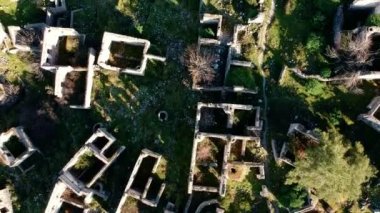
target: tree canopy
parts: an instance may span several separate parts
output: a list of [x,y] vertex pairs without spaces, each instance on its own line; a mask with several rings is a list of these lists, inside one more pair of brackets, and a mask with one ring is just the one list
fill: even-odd
[[319,146],[308,148],[306,151],[306,157],[302,159],[296,159],[295,168],[287,174],[286,184],[297,184],[302,187],[315,190],[317,196],[332,205],[339,205],[347,201],[353,201],[360,198],[362,191],[362,184],[366,182],[371,178],[375,176],[376,170],[371,164],[364,152],[363,146],[358,141],[353,147],[350,142],[345,140],[342,135],[335,131],[321,133],[321,140]]

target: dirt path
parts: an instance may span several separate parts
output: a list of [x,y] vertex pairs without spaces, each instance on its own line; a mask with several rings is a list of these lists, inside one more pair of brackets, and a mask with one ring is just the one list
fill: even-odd
[[[271,0],[271,8],[270,8],[268,16],[263,25],[263,27],[261,31],[260,30],[259,41],[259,47],[261,51],[260,52],[258,57],[258,61],[263,80],[262,84],[263,98],[264,109],[263,110],[263,115],[264,125],[263,138],[262,142],[265,149],[268,150],[269,146],[267,139],[267,133],[269,125],[268,122],[267,117],[267,113],[268,103],[266,91],[267,89],[267,80],[264,72],[262,68],[263,58],[264,58],[264,54],[266,47],[266,39],[268,28],[272,21],[275,9],[275,0]],[[265,171],[267,175],[268,173],[268,161],[266,161],[265,164]]]

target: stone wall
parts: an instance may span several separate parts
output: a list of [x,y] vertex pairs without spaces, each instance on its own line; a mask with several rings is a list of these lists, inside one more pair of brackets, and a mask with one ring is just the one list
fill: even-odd
[[155,174],[159,164],[162,156],[159,154],[151,151],[147,149],[143,149],[141,153],[136,162],[127,184],[124,191],[123,195],[119,203],[116,213],[122,213],[123,206],[124,206],[126,202],[128,197],[132,197],[139,200],[143,203],[149,206],[153,207],[157,207],[166,185],[167,184],[163,183],[161,185],[158,193],[154,199],[148,199],[147,197],[147,193],[150,188],[153,178],[152,176],[148,178],[148,180],[143,191],[137,190],[138,189],[133,189],[132,186],[135,180],[137,174],[140,168],[141,164],[146,157],[152,157],[156,159],[155,163],[151,172],[151,174]]
[[368,106],[369,111],[368,113],[359,115],[358,119],[362,121],[378,132],[380,132],[380,122],[379,118],[375,117],[375,116],[378,111],[380,107],[380,96],[376,97],[375,97]]

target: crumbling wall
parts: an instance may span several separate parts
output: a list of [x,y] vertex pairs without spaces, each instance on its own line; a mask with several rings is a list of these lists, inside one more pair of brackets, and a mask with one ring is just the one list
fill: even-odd
[[359,115],[358,119],[362,121],[368,125],[375,130],[379,132],[380,132],[380,122],[379,118],[376,118],[375,115],[378,111],[380,107],[380,96],[374,98],[373,99],[369,105],[368,104],[368,109],[370,109],[370,111],[368,113]]
[[[38,150],[32,143],[30,139],[26,134],[23,127],[19,126],[19,127],[12,128],[8,130],[8,131],[1,134],[0,135],[0,155],[6,165],[10,167],[16,167],[20,165],[21,163],[31,156],[34,152],[38,151]],[[8,146],[6,144],[12,137],[16,137],[21,144],[25,147],[25,151],[18,156],[14,156],[6,146]]]
[[[59,211],[64,200],[60,199],[65,190],[70,190],[78,196],[83,196],[87,198],[91,198],[94,195],[98,196],[106,200],[107,195],[104,191],[100,190],[96,190],[92,188],[94,186],[101,176],[103,176],[108,167],[113,163],[124,150],[126,148],[123,146],[118,148],[115,152],[110,155],[104,155],[114,142],[117,139],[104,129],[99,127],[93,134],[85,143],[83,147],[78,151],[62,170],[59,175],[57,184],[55,186],[46,209],[45,208],[45,213],[55,213]],[[89,182],[85,183],[80,180],[70,170],[80,159],[84,154],[89,152],[93,154],[97,159],[104,163],[104,164],[97,173],[93,176]],[[101,149],[96,145],[94,144],[98,138],[104,138],[107,140],[105,145]]]
[[[45,29],[44,34],[44,38],[42,50],[41,55],[40,67],[45,70],[48,71],[54,72],[58,70],[58,68],[69,67],[73,67],[69,65],[57,65],[59,54],[58,46],[60,37],[69,36],[75,36],[80,37],[80,42],[84,42],[85,38],[85,35],[81,34],[79,34],[75,29],[67,28],[49,27]],[[86,68],[81,68],[75,67],[71,69],[86,71]]]
[[[265,175],[264,164],[261,162],[230,161],[229,159],[231,152],[231,147],[237,140],[250,141],[258,141],[258,145],[260,142],[260,137],[258,137],[262,128],[262,123],[260,120],[260,109],[252,106],[246,105],[228,104],[198,103],[195,128],[195,133],[193,141],[192,155],[191,159],[189,176],[188,181],[188,192],[190,195],[194,191],[201,191],[214,193],[218,192],[220,196],[225,196],[228,182],[228,171],[229,165],[236,165],[243,166],[247,168],[259,168],[259,173],[257,176],[258,179],[264,179]],[[221,167],[221,171],[219,179],[219,187],[197,185],[194,184],[194,179],[197,155],[197,151],[198,145],[206,138],[217,138],[226,142],[223,151],[223,161]],[[234,120],[233,118],[235,110],[257,110],[255,114],[255,126],[246,128],[252,131],[250,136],[237,135],[202,132],[199,125],[202,118],[201,113],[202,108],[217,108],[222,109],[226,113],[228,117],[226,125],[227,129],[232,127]],[[243,146],[241,152],[242,154],[245,150],[245,146]]]
[[[107,32],[105,32],[103,36],[102,45],[101,50],[99,54],[97,64],[103,68],[108,70],[137,75],[143,76],[147,65],[148,59],[162,61],[167,60],[163,57],[147,54],[150,47],[150,41],[148,40],[118,34]],[[143,51],[140,66],[134,70],[134,68],[122,67],[113,66],[108,63],[111,54],[111,44],[114,42],[119,42],[131,45],[143,47]]]
[[162,183],[159,190],[157,195],[156,195],[155,199],[148,199],[147,196],[148,191],[153,180],[153,176],[149,177],[147,182],[143,191],[137,190],[138,189],[133,189],[132,186],[135,180],[137,174],[140,168],[141,164],[146,157],[151,157],[155,158],[155,163],[151,172],[152,174],[156,173],[156,171],[159,165],[162,156],[159,154],[151,151],[147,149],[143,149],[140,155],[137,160],[129,179],[120,202],[116,211],[116,213],[122,213],[121,211],[126,201],[129,196],[139,200],[143,203],[149,206],[153,207],[157,207],[166,185],[165,183]]

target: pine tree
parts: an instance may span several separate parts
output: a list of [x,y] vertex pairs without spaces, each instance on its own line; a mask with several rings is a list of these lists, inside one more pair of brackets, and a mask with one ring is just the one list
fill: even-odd
[[320,145],[315,147],[311,147],[306,150],[306,157],[302,159],[296,159],[295,165],[295,169],[289,172],[287,176],[286,184],[297,184],[302,187],[314,190],[319,198],[323,199],[331,205],[340,205],[348,201],[353,201],[360,198],[362,191],[362,185],[370,179],[375,176],[376,170],[371,164],[364,152],[363,146],[358,141],[353,147],[350,142],[345,140],[342,135],[335,131],[321,133],[321,138]]

